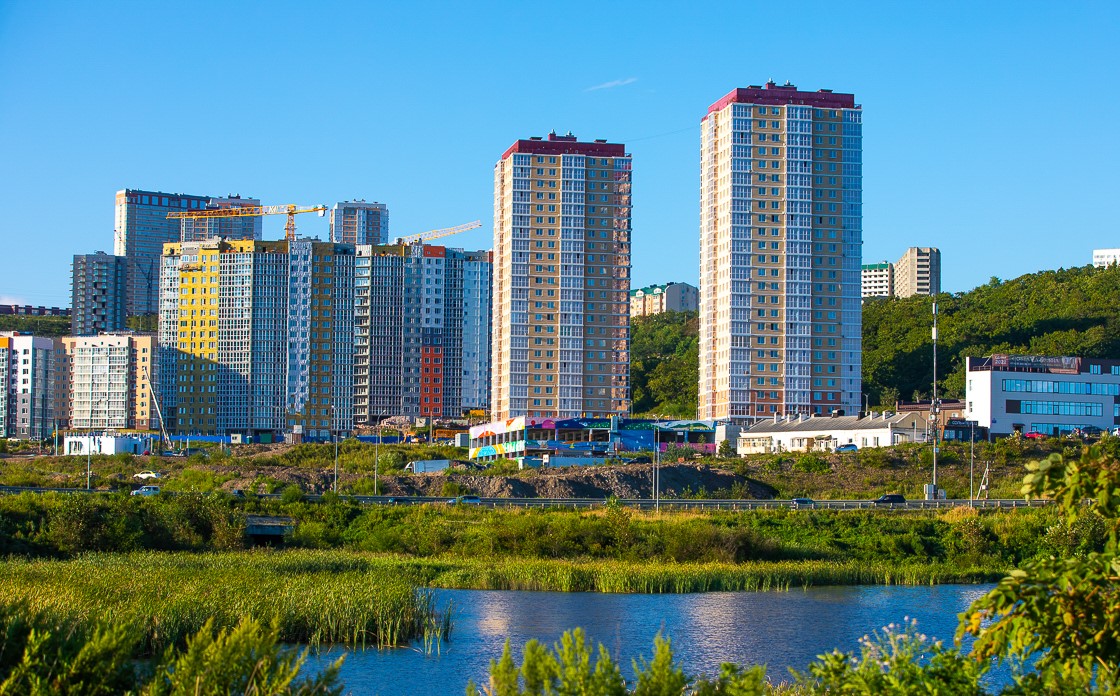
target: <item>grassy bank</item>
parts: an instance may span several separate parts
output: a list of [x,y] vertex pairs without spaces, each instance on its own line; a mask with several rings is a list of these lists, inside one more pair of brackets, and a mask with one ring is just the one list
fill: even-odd
[[266,625],[275,620],[281,641],[295,643],[344,643],[350,645],[384,647],[404,644],[416,639],[433,640],[450,631],[449,617],[436,607],[430,593],[417,590],[414,580],[392,565],[372,564],[352,554],[295,551],[280,553],[240,553],[184,554],[180,553],[88,554],[64,561],[10,559],[0,565],[1,603],[22,606],[61,625],[89,624],[101,620],[134,626],[142,634],[141,645],[150,655],[169,645],[179,645],[212,618],[216,628],[232,628],[247,618]]
[[1071,534],[1055,527],[1055,511],[1045,508],[979,511],[962,508],[947,511],[831,510],[801,511],[778,509],[743,512],[642,512],[614,505],[592,510],[494,509],[439,505],[366,506],[339,500],[316,503],[206,495],[162,496],[144,498],[121,495],[23,494],[0,497],[0,555],[67,557],[86,552],[185,551],[233,551],[246,546],[245,521],[248,514],[285,515],[297,523],[286,544],[297,547],[389,553],[412,558],[591,560],[667,563],[742,563],[752,561],[797,561],[932,563],[962,567],[1014,567],[1024,560],[1044,553],[1065,554],[1090,537],[1092,529]]

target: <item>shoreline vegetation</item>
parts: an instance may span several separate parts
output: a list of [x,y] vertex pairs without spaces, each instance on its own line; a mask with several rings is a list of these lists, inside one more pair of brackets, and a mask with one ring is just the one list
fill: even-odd
[[275,628],[279,641],[314,646],[340,644],[358,648],[389,648],[417,642],[432,648],[451,634],[451,607],[438,608],[432,591],[420,589],[412,579],[383,564],[371,564],[354,555],[312,551],[276,552],[162,553],[88,553],[67,560],[19,559],[11,557],[0,564],[0,584],[5,590],[0,607],[18,607],[55,625],[91,625],[101,621],[130,626],[142,654],[152,655],[181,644],[211,623],[218,629],[234,629],[244,618]]
[[[293,686],[304,658],[279,643],[343,644],[381,648],[422,641],[428,651],[450,636],[452,608],[438,608],[429,586],[617,592],[681,592],[727,590],[785,590],[817,584],[975,582],[1006,576],[962,616],[955,646],[930,643],[911,626],[863,641],[860,654],[825,654],[791,685],[770,686],[763,668],[725,665],[717,679],[692,678],[673,660],[669,643],[657,640],[652,661],[643,660],[633,691],[610,664],[590,664],[590,649],[576,632],[567,634],[551,653],[535,641],[525,646],[520,668],[507,655],[492,664],[487,694],[537,693],[576,680],[587,694],[664,693],[744,694],[852,692],[987,693],[980,679],[993,659],[1012,662],[1015,684],[1003,693],[1107,693],[1120,684],[1115,646],[1120,643],[1120,595],[1115,576],[1120,495],[1116,491],[1117,459],[1095,447],[1071,463],[1057,455],[1028,465],[1022,491],[1029,498],[1051,498],[1057,505],[1014,510],[880,511],[637,512],[613,502],[598,510],[494,510],[440,505],[363,507],[332,496],[315,505],[298,499],[236,500],[224,495],[154,496],[17,495],[0,497],[0,584],[0,629],[13,640],[0,644],[0,685],[38,683],[66,692],[73,683],[150,682],[144,693],[173,693],[167,685],[192,672],[230,682],[277,677]],[[298,522],[285,550],[244,550],[246,513],[288,514]],[[337,661],[311,689],[283,687],[269,693],[339,693]],[[974,635],[969,654],[963,652],[958,639]]]

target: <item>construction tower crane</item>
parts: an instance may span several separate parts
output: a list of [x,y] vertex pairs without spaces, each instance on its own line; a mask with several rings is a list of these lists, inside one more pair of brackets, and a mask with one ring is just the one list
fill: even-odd
[[296,214],[317,212],[320,218],[324,216],[328,208],[324,205],[305,207],[289,204],[290,205],[256,206],[214,208],[186,211],[172,212],[167,215],[167,219],[190,219],[223,218],[287,214],[287,221],[285,227],[285,240],[290,241],[295,241],[295,222],[294,218]]
[[471,222],[452,227],[432,230],[403,237],[397,239],[397,244],[417,244],[475,229],[482,226],[481,221],[476,220]]

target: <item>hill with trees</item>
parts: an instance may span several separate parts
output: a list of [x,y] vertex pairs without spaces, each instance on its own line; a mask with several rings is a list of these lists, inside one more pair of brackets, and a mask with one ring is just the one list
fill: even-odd
[[[942,398],[963,398],[965,389],[965,357],[1001,353],[1120,358],[1120,267],[1098,269],[1088,266],[1029,274],[1006,282],[994,277],[988,283],[967,292],[939,295],[938,385]],[[892,406],[898,399],[928,398],[932,388],[932,297],[872,299],[863,305],[863,386],[871,405]],[[698,314],[671,312],[632,320],[631,371],[633,413],[694,418],[697,400],[698,364]]]
[[633,318],[631,328],[631,368],[632,410],[633,414],[645,414],[687,419],[696,417],[698,384],[698,312],[667,312],[648,316]]
[[[939,295],[938,377],[939,395],[949,399],[965,397],[965,356],[979,357],[999,353],[1100,357],[1120,357],[1120,268],[1080,267],[1025,275],[1006,282],[994,277],[988,283],[967,292]],[[864,389],[872,404],[893,405],[895,400],[930,396],[932,379],[932,297],[913,297],[867,301],[863,308],[863,371]]]

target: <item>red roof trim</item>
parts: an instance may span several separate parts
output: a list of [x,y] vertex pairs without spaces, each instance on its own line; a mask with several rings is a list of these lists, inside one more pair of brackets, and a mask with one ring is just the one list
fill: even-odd
[[781,106],[782,105],[803,105],[815,107],[835,109],[845,109],[862,108],[855,104],[854,94],[826,92],[804,92],[792,87],[779,86],[774,83],[767,83],[766,87],[758,88],[754,87],[734,89],[709,107],[708,114],[721,110],[733,103],[738,103]]
[[504,160],[514,153],[524,153],[548,155],[556,155],[573,154],[602,157],[626,157],[625,145],[610,143],[593,143],[569,141],[551,141],[519,139],[503,153],[501,159]]

